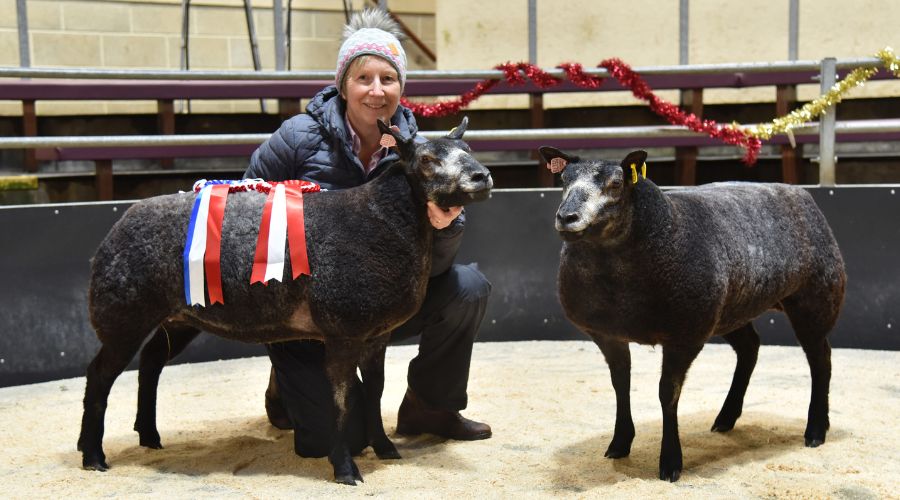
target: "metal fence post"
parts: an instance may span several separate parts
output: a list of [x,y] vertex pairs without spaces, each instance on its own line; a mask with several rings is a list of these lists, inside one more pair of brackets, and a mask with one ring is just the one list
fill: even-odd
[[[830,106],[820,120],[819,137],[819,184],[823,186],[835,186],[835,180],[835,132],[836,110],[835,106]],[[836,58],[826,58],[821,61],[820,80],[820,89],[823,94],[829,91],[835,83],[836,77]]]

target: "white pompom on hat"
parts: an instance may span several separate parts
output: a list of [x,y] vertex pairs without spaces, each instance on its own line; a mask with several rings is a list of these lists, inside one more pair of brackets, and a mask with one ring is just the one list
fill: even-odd
[[405,52],[399,40],[404,34],[397,24],[385,11],[378,9],[367,9],[353,15],[344,29],[344,40],[338,54],[336,70],[335,84],[340,89],[351,62],[358,57],[364,55],[375,55],[388,61],[397,70],[402,90],[406,81],[406,75],[407,61]]

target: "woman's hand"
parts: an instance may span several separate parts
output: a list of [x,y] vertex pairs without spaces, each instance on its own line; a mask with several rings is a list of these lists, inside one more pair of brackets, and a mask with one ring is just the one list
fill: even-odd
[[430,223],[436,229],[443,229],[450,225],[459,215],[462,210],[461,206],[450,207],[446,209],[440,207],[432,201],[427,201],[427,210]]

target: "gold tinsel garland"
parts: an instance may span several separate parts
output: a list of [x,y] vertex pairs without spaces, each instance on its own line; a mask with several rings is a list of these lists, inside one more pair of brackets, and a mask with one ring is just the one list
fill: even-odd
[[17,190],[33,190],[38,188],[39,186],[37,177],[33,175],[19,175],[17,176],[0,176],[0,191]]
[[[777,134],[789,132],[793,128],[817,118],[825,113],[829,107],[839,103],[847,92],[851,89],[862,85],[877,72],[879,68],[857,68],[850,73],[842,80],[834,84],[827,93],[784,116],[776,119],[770,123],[760,124],[751,128],[744,128],[737,125],[732,125],[741,128],[747,135],[764,140],[768,139]],[[884,67],[900,79],[900,61],[889,46],[875,54],[881,60]]]

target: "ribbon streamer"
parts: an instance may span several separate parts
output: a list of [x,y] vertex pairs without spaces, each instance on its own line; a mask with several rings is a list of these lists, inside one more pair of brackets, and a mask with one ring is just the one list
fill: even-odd
[[274,278],[277,281],[281,281],[284,273],[285,253],[285,246],[287,231],[286,200],[285,189],[283,184],[279,184],[275,188],[271,211],[271,224],[269,228],[266,269],[263,281],[267,282]]
[[267,273],[267,265],[269,234],[273,202],[275,194],[275,190],[270,190],[267,197],[263,210],[262,219],[260,224],[258,237],[250,283],[252,284],[258,282],[266,284],[266,280],[264,278]]
[[183,269],[185,293],[185,297],[187,304],[192,305],[191,290],[190,267],[190,260],[191,244],[193,241],[193,236],[196,229],[196,222],[197,216],[201,202],[201,196],[196,196],[192,209],[187,232],[185,247],[183,253]]
[[204,263],[210,304],[219,303],[224,304],[224,300],[221,281],[221,270],[220,259],[222,228],[227,197],[229,190],[229,185],[211,185],[210,191],[209,212],[207,228],[207,237]]
[[207,228],[208,222],[209,198],[212,186],[203,188],[196,200],[189,231],[191,234],[190,243],[184,251],[187,255],[186,270],[186,278],[187,300],[189,305],[206,306],[204,294],[204,255],[206,250]]
[[287,226],[287,232],[291,263],[292,275],[293,279],[297,278],[302,274],[311,275],[308,258],[305,231],[302,189],[296,186],[289,185],[284,187],[286,192]]

